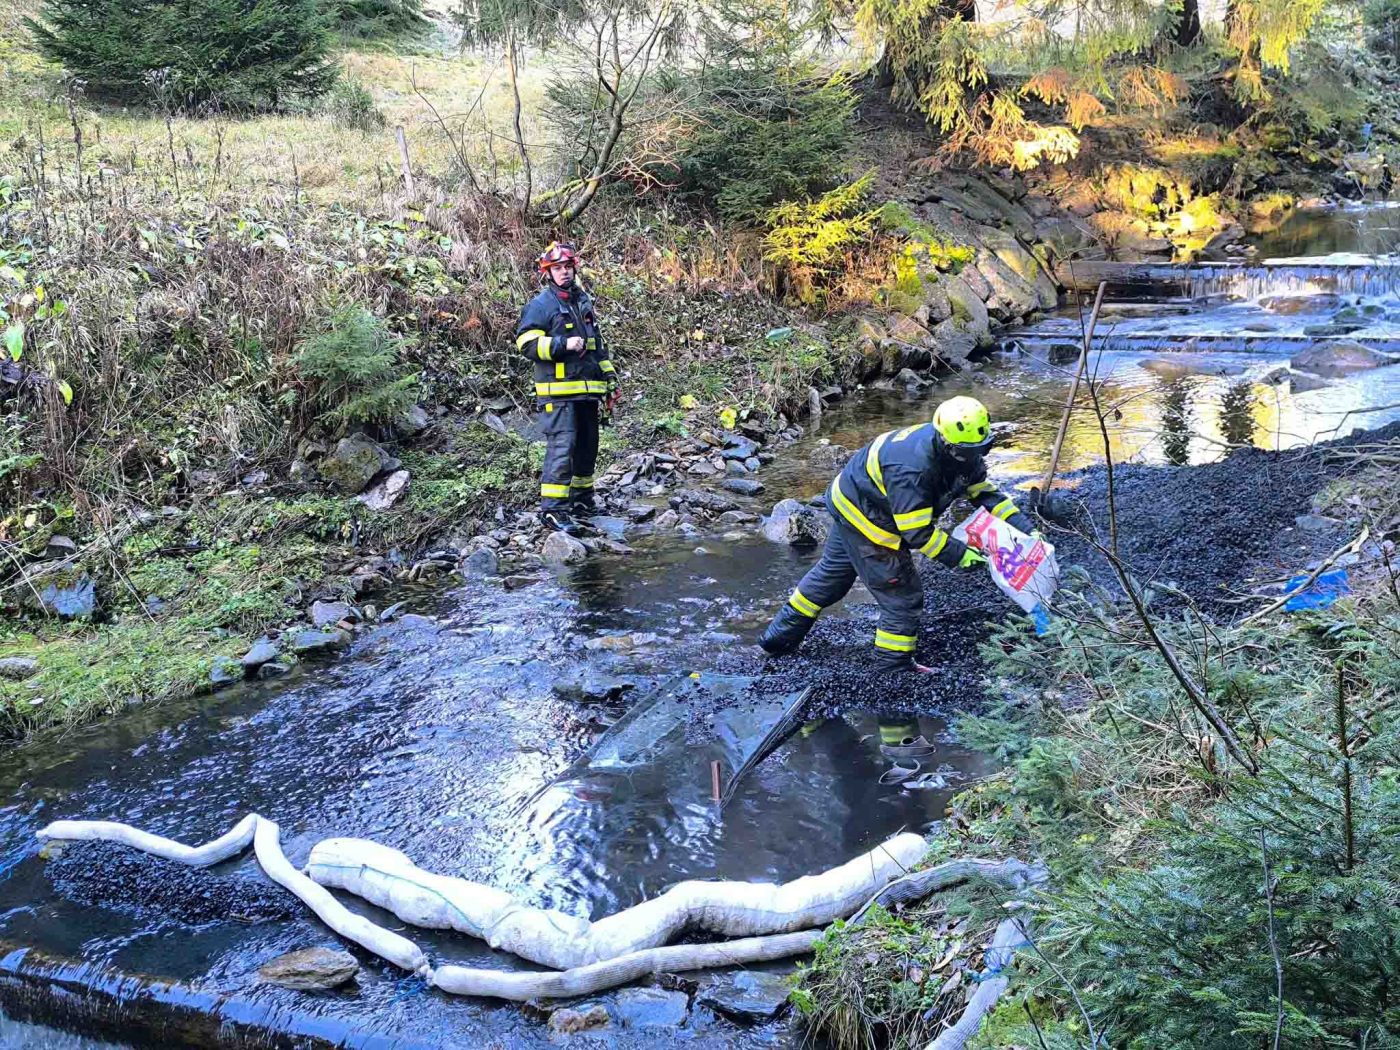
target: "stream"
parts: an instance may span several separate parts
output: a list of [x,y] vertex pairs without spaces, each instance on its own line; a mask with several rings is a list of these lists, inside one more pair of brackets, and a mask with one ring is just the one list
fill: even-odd
[[[127,711],[97,726],[31,741],[6,753],[0,772],[0,1047],[94,1048],[121,1045],[551,1046],[545,1027],[518,1008],[437,995],[389,966],[365,958],[354,991],[306,994],[256,983],[256,967],[283,952],[337,941],[262,877],[250,855],[202,873],[137,859],[108,847],[66,847],[54,861],[40,858],[33,832],[55,818],[117,819],[193,844],[217,836],[250,810],[277,820],[294,864],[325,836],[362,836],[404,850],[423,868],[508,888],[524,901],[598,919],[688,878],[785,880],[838,865],[901,829],[923,830],[941,818],[950,795],[995,767],[949,738],[946,712],[931,702],[902,710],[854,710],[795,724],[721,804],[712,799],[711,760],[734,774],[799,693],[755,696],[746,679],[712,675],[720,651],[749,643],[815,554],[747,538],[627,535],[635,553],[594,557],[580,567],[511,587],[473,581],[412,594],[412,617],[360,634],[346,658],[291,678]],[[1400,350],[1400,270],[1349,253],[1393,247],[1399,209],[1302,213],[1260,243],[1260,252],[1310,260],[1235,270],[1199,266],[1182,295],[1116,301],[1105,315],[1090,363],[1118,417],[1111,440],[1118,462],[1203,464],[1242,442],[1278,450],[1400,418],[1400,410],[1359,411],[1400,401],[1400,367],[1380,368],[1319,384],[1278,376],[1314,324],[1347,327],[1347,338]],[[1006,352],[933,388],[932,398],[972,392],[1002,425],[992,471],[1019,483],[1043,473],[1073,368],[1056,347],[1079,342],[1077,308],[1002,336]],[[928,418],[931,399],[869,390],[827,411],[816,429],[762,472],[763,504],[820,493],[834,468],[812,464],[820,443],[855,448],[883,430]],[[947,785],[918,791],[882,784],[881,741],[922,736],[937,743]],[[667,1037],[699,1046],[799,1045],[801,1036],[782,1024],[741,1029],[697,1006]],[[520,963],[463,936],[411,931],[432,958],[497,968]],[[1060,469],[1070,471],[1102,461],[1098,419],[1084,407],[1073,416]],[[603,1046],[654,1043],[658,1022],[642,1013],[621,1018]],[[830,615],[849,615],[871,599],[860,588]],[[351,907],[396,930],[396,918],[349,899]]]

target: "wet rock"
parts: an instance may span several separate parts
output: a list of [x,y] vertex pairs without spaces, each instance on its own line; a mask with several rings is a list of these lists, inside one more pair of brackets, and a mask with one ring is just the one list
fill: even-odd
[[829,525],[824,514],[793,499],[786,499],[776,504],[763,526],[763,536],[774,543],[784,543],[798,547],[811,546],[825,542]]
[[626,510],[626,515],[629,520],[635,522],[645,522],[655,517],[657,513],[658,508],[649,504],[632,504]]
[[751,472],[758,470],[763,461],[757,456],[746,458],[743,462],[746,469]]
[[238,661],[226,656],[215,657],[211,665],[208,677],[211,684],[217,688],[242,681],[245,676],[244,666]]
[[764,1023],[773,1019],[785,1007],[791,987],[791,980],[787,975],[769,972],[740,970],[712,975],[701,987],[697,995],[697,1003],[709,1007],[734,1020],[746,1023]]
[[739,510],[733,510],[722,513],[717,519],[717,523],[722,526],[732,526],[748,524],[760,520],[758,515],[750,512]]
[[689,997],[683,992],[644,987],[623,989],[614,996],[614,1004],[619,1022],[625,1028],[644,1030],[668,1030],[678,1028],[685,1019],[689,1009]]
[[257,670],[256,677],[260,680],[269,680],[283,676],[289,673],[296,664],[289,658],[280,658],[280,659],[268,662],[260,666]]
[[655,516],[654,527],[656,531],[669,531],[675,528],[680,522],[680,515],[675,509],[669,509]]
[[765,487],[763,483],[755,479],[747,478],[728,478],[721,483],[723,488],[741,495],[750,497],[755,496],[763,492]]
[[1331,384],[1325,379],[1305,373],[1293,372],[1289,374],[1291,392],[1295,394],[1307,393],[1328,388]]
[[819,391],[814,387],[809,387],[807,397],[808,415],[814,419],[819,419],[823,412],[824,406]]
[[341,439],[333,450],[317,466],[319,474],[344,494],[353,495],[362,491],[379,473],[398,470],[399,461],[388,454],[380,445],[364,435],[357,434]]
[[76,555],[78,551],[78,544],[69,537],[62,535],[51,535],[47,541],[44,552],[44,558],[51,560],[66,558]]
[[350,583],[357,596],[366,596],[377,592],[383,589],[389,584],[389,580],[378,571],[359,569],[350,578]]
[[594,650],[603,650],[619,653],[630,653],[654,644],[659,638],[654,632],[634,632],[625,634],[607,635],[589,639],[585,643],[586,648]]
[[896,384],[917,392],[932,382],[928,379],[908,367],[901,369],[894,378]]
[[1286,316],[1337,309],[1344,304],[1339,295],[1328,293],[1312,296],[1295,296],[1281,295],[1264,297],[1259,300],[1260,307],[1273,313]]
[[554,682],[552,688],[554,693],[563,699],[584,702],[600,702],[618,699],[635,687],[635,683],[619,677],[612,676],[587,668],[579,668],[567,672]]
[[1291,368],[1327,378],[1345,376],[1395,363],[1400,359],[1355,342],[1339,340],[1318,344],[1290,359]]
[[612,540],[621,540],[626,533],[629,523],[623,518],[610,515],[596,515],[588,519],[593,528],[600,534]]
[[407,489],[410,481],[410,475],[408,471],[400,469],[393,472],[355,498],[371,510],[376,511],[388,510],[397,503]]
[[333,989],[352,981],[358,973],[359,965],[354,956],[346,951],[317,947],[288,953],[264,964],[257,970],[260,982],[303,991],[316,991]]
[[342,601],[315,601],[309,611],[309,617],[313,625],[317,628],[323,628],[337,624],[345,620],[355,621],[359,618],[357,612],[349,603]]
[[990,338],[990,320],[984,297],[979,295],[969,284],[962,274],[945,277],[943,284],[948,295],[952,310],[951,319],[980,342]]
[[714,466],[706,459],[698,459],[691,463],[687,468],[687,473],[691,475],[703,477],[713,476],[719,473],[718,469]]
[[1076,363],[1081,352],[1081,347],[1077,345],[1068,343],[1053,343],[1047,347],[1047,358],[1050,363],[1056,365],[1067,365]]
[[744,460],[757,455],[759,448],[759,443],[751,439],[735,435],[730,435],[726,446],[721,455],[727,460]]
[[578,539],[563,532],[552,532],[546,539],[542,548],[542,553],[546,563],[555,567],[582,562],[587,556],[587,549]]
[[26,657],[6,657],[0,659],[0,678],[12,680],[22,680],[32,676],[39,671],[39,664],[37,660]]
[[738,504],[733,498],[719,493],[698,489],[682,489],[671,498],[672,507],[690,506],[713,514],[723,513],[729,510],[738,509]]
[[249,672],[255,671],[263,665],[277,659],[279,651],[275,643],[265,638],[257,641],[243,656],[240,661],[242,668]]
[[477,579],[499,575],[499,559],[495,552],[488,548],[482,547],[472,552],[462,563],[462,574],[470,579]]
[[27,574],[23,591],[24,606],[44,615],[73,620],[91,620],[98,609],[95,583],[86,570],[78,566],[69,565],[56,571],[41,567]]
[[1309,513],[1296,516],[1294,520],[1297,528],[1302,531],[1309,532],[1328,532],[1339,528],[1343,523],[1337,519],[1323,515]]
[[1364,327],[1364,323],[1350,323],[1331,322],[1327,323],[1304,326],[1303,334],[1311,338],[1325,338],[1348,335]]
[[726,460],[725,472],[727,477],[745,477],[749,472],[747,468],[741,460]]
[[944,365],[955,368],[965,363],[978,348],[978,340],[970,333],[961,329],[953,320],[945,320],[934,326],[933,335],[937,345],[937,352]]
[[405,410],[396,421],[396,429],[403,434],[409,436],[414,436],[427,429],[431,422],[431,418],[425,408],[419,404],[414,404]]
[[299,655],[311,655],[334,652],[349,646],[352,639],[348,632],[339,629],[327,631],[321,630],[300,630],[292,633],[289,642],[291,651]]
[[595,1004],[586,1008],[563,1008],[555,1010],[550,1014],[547,1024],[551,1033],[558,1035],[572,1035],[580,1032],[596,1030],[606,1027],[610,1024],[610,1016],[606,1008],[599,1004]]

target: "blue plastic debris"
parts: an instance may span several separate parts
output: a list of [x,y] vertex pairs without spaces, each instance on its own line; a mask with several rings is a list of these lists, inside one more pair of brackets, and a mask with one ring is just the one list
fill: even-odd
[[1050,617],[1048,611],[1043,603],[1037,603],[1032,609],[1030,614],[1037,636],[1044,636],[1050,628]]
[[1326,608],[1342,597],[1351,593],[1347,569],[1338,569],[1323,573],[1305,589],[1299,590],[1309,579],[1306,575],[1298,576],[1288,581],[1284,593],[1289,593],[1297,590],[1284,604],[1283,609],[1287,612],[1296,612],[1305,610]]

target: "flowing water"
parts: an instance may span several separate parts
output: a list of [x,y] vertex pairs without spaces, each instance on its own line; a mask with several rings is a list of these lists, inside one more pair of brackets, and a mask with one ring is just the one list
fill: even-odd
[[[142,862],[107,848],[89,865],[78,846],[47,862],[38,855],[33,832],[53,818],[119,819],[190,843],[210,839],[250,810],[277,819],[294,863],[323,836],[362,836],[405,850],[424,868],[506,887],[528,902],[598,918],[690,877],[784,880],[839,864],[900,829],[922,829],[941,817],[950,793],[991,766],[949,740],[943,717],[905,711],[859,711],[809,722],[791,715],[798,694],[756,694],[746,680],[710,675],[720,648],[748,642],[814,555],[749,539],[632,537],[634,554],[591,558],[585,565],[517,587],[470,582],[416,595],[415,617],[362,634],[346,659],[294,678],[126,712],[97,726],[13,748],[0,763],[0,1006],[0,1046],[107,1047],[64,1032],[133,1045],[531,1046],[549,1041],[518,1009],[439,996],[385,965],[366,961],[356,991],[308,995],[256,984],[259,963],[292,949],[336,942],[292,900],[268,889],[250,856],[221,865],[211,874]],[[1296,350],[1283,336],[1308,316],[1330,324],[1346,309],[1375,327],[1396,322],[1395,286],[1376,261],[1293,264],[1274,272],[1200,270],[1169,301],[1118,306],[1091,363],[1115,419],[1112,450],[1119,461],[1202,462],[1241,442],[1281,448],[1400,416],[1356,411],[1400,401],[1400,368],[1384,368],[1308,390],[1292,379],[1265,382]],[[1053,345],[1078,331],[1069,314],[1011,336],[1011,351],[935,389],[979,395],[1003,424],[993,470],[1022,481],[1043,472],[1073,365],[1051,363]],[[821,447],[855,448],[882,430],[928,417],[929,400],[871,391],[829,411],[815,432],[764,471],[765,501],[820,492],[842,457]],[[941,745],[932,763],[950,773],[945,787],[915,791],[879,783],[889,766],[880,741],[921,735]],[[519,963],[464,937],[411,931],[432,957],[499,968]],[[1097,417],[1084,408],[1073,415],[1062,464],[1069,471],[1103,458]],[[698,1046],[786,1042],[783,1030],[712,1027],[694,1017],[680,1037]],[[1278,327],[1235,346],[1200,338],[1263,314]],[[582,701],[560,684],[584,672],[613,690],[612,701]],[[375,920],[399,929],[397,919],[349,901]],[[722,801],[715,801],[712,762],[719,762]],[[1305,299],[1293,313],[1269,299]]]

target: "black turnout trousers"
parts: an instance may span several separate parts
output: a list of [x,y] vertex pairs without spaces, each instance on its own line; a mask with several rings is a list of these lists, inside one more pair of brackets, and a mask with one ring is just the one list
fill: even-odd
[[599,401],[591,397],[563,401],[556,400],[543,403],[541,415],[546,442],[546,449],[541,480],[541,510],[566,510],[571,506],[592,507],[594,476],[599,440]]

